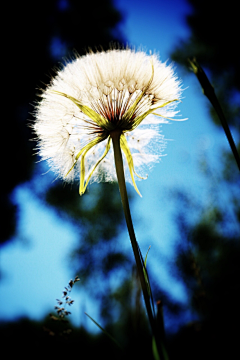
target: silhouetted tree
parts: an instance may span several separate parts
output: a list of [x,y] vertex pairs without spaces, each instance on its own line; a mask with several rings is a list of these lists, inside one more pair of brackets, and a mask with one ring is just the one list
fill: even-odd
[[5,175],[1,190],[1,194],[2,222],[0,238],[0,243],[4,243],[14,235],[17,217],[18,207],[12,197],[15,186],[27,181],[31,178],[34,163],[36,159],[33,155],[34,142],[28,140],[33,137],[27,125],[27,119],[31,118],[30,114],[33,110],[33,105],[36,100],[37,89],[42,88],[49,82],[53,73],[53,69],[63,57],[71,57],[74,49],[80,54],[84,54],[89,47],[98,47],[108,48],[111,41],[124,41],[116,28],[121,19],[121,15],[114,7],[111,0],[104,0],[100,2],[96,0],[89,1],[69,0],[46,0],[30,2],[25,0],[20,2],[15,1],[6,3],[2,15],[6,20],[3,51],[5,56],[4,71],[6,78],[4,85],[4,102],[2,118],[2,128],[3,140],[1,144],[2,169]]
[[[239,303],[240,290],[238,277],[239,269],[240,246],[239,241],[240,233],[239,173],[230,149],[222,154],[222,162],[216,172],[204,158],[201,165],[203,173],[208,181],[209,193],[207,204],[203,205],[200,199],[195,199],[195,207],[189,204],[193,201],[190,194],[177,193],[179,204],[176,208],[185,210],[178,211],[177,221],[179,229],[179,242],[177,261],[181,277],[184,281],[188,290],[189,298],[189,307],[192,311],[192,323],[185,326],[173,337],[170,348],[170,356],[175,357],[180,353],[184,359],[219,359],[234,358],[238,351],[237,346],[240,320]],[[188,0],[192,7],[191,14],[187,16],[187,22],[191,31],[190,37],[182,41],[171,57],[181,64],[188,66],[188,58],[194,57],[208,73],[224,111],[226,117],[235,135],[235,139],[239,142],[240,84],[240,73],[239,69],[240,55],[236,47],[238,28],[237,14],[233,10],[232,0],[224,7],[214,0],[210,1]],[[211,106],[211,118],[216,124],[220,124],[213,108]],[[193,224],[191,220],[194,210],[198,215],[198,220]]]
[[[228,121],[238,135],[240,131],[240,120],[239,116],[240,112],[240,71],[239,67],[240,59],[240,54],[237,47],[238,37],[238,14],[233,10],[235,5],[234,0],[230,0],[226,6],[221,6],[217,0],[187,0],[191,6],[191,11],[186,20],[188,26],[191,32],[189,38],[180,41],[178,45],[174,50],[171,56],[176,61],[182,64],[186,67],[189,67],[188,58],[196,57],[197,61],[210,73],[211,77],[210,79],[214,86],[216,92]],[[219,125],[219,121],[215,115],[215,111],[211,110],[215,122]]]
[[178,253],[176,261],[179,269],[179,276],[186,285],[189,299],[189,309],[192,313],[191,321],[181,328],[169,341],[169,350],[171,358],[177,358],[180,354],[185,359],[217,359],[234,358],[237,351],[240,318],[239,303],[240,286],[238,278],[239,270],[240,245],[239,241],[240,235],[239,225],[236,219],[229,218],[228,213],[221,212],[219,208],[210,203],[208,208],[196,209],[201,215],[195,224],[191,224],[189,213],[195,211],[184,194],[178,193],[178,202],[185,208],[184,212],[178,212],[177,219],[179,230]]

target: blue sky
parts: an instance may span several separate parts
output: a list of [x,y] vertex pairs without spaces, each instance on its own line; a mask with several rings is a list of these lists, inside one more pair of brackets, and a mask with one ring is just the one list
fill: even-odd
[[[218,171],[219,156],[218,150],[227,146],[225,135],[213,125],[209,118],[206,105],[208,100],[201,94],[200,87],[194,75],[184,75],[176,64],[176,71],[183,79],[184,98],[179,107],[183,118],[189,118],[183,122],[171,122],[161,128],[166,139],[169,139],[163,160],[151,171],[147,180],[138,183],[142,198],[136,196],[131,210],[137,237],[144,255],[151,244],[148,263],[153,272],[161,274],[160,280],[163,287],[181,301],[186,302],[186,295],[182,286],[173,279],[164,259],[171,262],[174,257],[176,228],[172,216],[175,210],[175,204],[171,192],[176,188],[190,191],[203,202],[208,201],[209,191],[206,181],[199,169],[199,160],[205,158],[209,160],[214,171]],[[33,319],[40,319],[54,308],[55,299],[60,297],[63,289],[74,275],[68,260],[68,256],[77,239],[72,227],[58,218],[54,211],[46,207],[32,195],[30,188],[26,185],[16,189],[14,197],[20,205],[20,213],[18,234],[15,240],[4,247],[1,252],[1,267],[3,275],[0,285],[2,303],[0,309],[0,319],[11,320],[17,317],[27,316]],[[120,28],[130,45],[158,52],[162,61],[169,59],[171,52],[181,39],[189,35],[184,19],[185,15],[190,12],[190,6],[183,0],[156,1],[152,0],[144,1],[115,0],[115,4],[123,14],[125,19]],[[72,310],[72,320],[77,324],[83,324],[91,328],[84,314],[84,310],[97,319],[97,313],[95,307],[83,292],[76,289],[72,295],[76,302]],[[53,181],[55,175],[48,173],[42,181]],[[127,233],[122,235],[122,239],[131,251]]]

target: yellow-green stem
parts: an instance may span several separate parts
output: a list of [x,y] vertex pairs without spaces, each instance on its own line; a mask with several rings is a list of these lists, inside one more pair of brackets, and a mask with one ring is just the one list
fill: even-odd
[[155,318],[154,318],[150,302],[148,288],[145,280],[143,268],[144,264],[142,264],[139,252],[139,248],[137,242],[133,226],[130,210],[127,193],[125,179],[123,164],[122,154],[120,146],[120,140],[121,132],[116,130],[111,132],[111,136],[113,144],[115,164],[120,193],[124,212],[131,243],[136,263],[138,273],[143,293],[146,308],[149,320],[153,335],[155,338],[160,358],[160,359],[164,359],[164,357],[161,346],[159,342],[159,337],[157,333],[156,324]]

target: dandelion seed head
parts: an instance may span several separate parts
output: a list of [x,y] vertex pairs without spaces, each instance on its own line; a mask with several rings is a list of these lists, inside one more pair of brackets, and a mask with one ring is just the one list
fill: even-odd
[[[67,181],[78,179],[83,175],[85,181],[116,181],[116,174],[112,146],[108,147],[110,132],[117,128],[127,141],[136,172],[141,176],[145,176],[154,163],[158,162],[167,144],[161,132],[161,124],[168,122],[167,118],[172,118],[177,115],[176,106],[177,100],[180,100],[182,91],[180,82],[175,75],[172,65],[161,62],[156,54],[148,55],[142,51],[137,51],[130,49],[120,50],[114,49],[106,52],[90,53],[82,57],[77,58],[59,70],[47,88],[42,94],[40,103],[36,106],[36,120],[33,126],[38,142],[37,149],[41,158],[48,161],[50,168],[60,177]],[[129,160],[125,159],[124,164],[126,175],[126,180],[132,181],[129,170]]]

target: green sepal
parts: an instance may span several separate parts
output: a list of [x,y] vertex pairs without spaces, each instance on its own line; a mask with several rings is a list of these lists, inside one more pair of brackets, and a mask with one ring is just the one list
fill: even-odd
[[140,178],[143,179],[142,177],[141,177],[137,174],[136,173],[134,169],[134,165],[132,156],[129,148],[128,145],[127,141],[124,134],[121,134],[120,139],[120,146],[124,153],[129,167],[130,174],[132,179],[133,185],[137,193],[142,197],[142,196],[139,191],[136,185],[134,177],[134,174]]
[[74,163],[70,169],[65,176],[65,179],[68,175],[73,169],[77,162],[79,158],[83,153],[86,150],[87,151],[95,145],[96,145],[102,141],[106,139],[106,137],[98,137],[96,138],[82,148],[76,156],[75,159]]
[[[85,163],[84,165],[85,156],[90,148],[86,150],[82,156],[81,161],[80,180],[80,184],[79,191],[80,195],[83,195],[90,180],[92,176],[92,175],[96,168],[105,157],[108,153],[110,149],[111,141],[111,137],[109,136],[105,151],[101,158],[99,159],[92,169],[84,185],[85,171]],[[94,143],[93,147],[95,145]]]
[[75,98],[65,93],[54,90],[48,90],[48,91],[65,97],[72,101],[83,113],[91,119],[100,127],[104,129],[109,131],[113,130],[111,123],[102,116],[89,107],[85,105],[81,104],[81,102]]
[[[165,118],[167,118],[163,116],[153,112],[158,109],[166,106],[172,102],[176,101],[180,101],[177,99],[173,99],[175,100],[171,100],[161,105],[154,108],[150,109],[141,115],[137,117],[134,121],[132,126],[132,130],[136,128],[148,115],[153,114]],[[173,120],[175,119],[168,118],[168,119]]]

